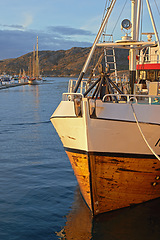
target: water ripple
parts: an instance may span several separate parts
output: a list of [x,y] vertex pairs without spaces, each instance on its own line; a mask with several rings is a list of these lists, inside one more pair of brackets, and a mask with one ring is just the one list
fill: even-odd
[[10,125],[17,126],[30,125],[42,124],[46,124],[51,123],[50,120],[46,121],[34,122],[18,123],[14,123]]

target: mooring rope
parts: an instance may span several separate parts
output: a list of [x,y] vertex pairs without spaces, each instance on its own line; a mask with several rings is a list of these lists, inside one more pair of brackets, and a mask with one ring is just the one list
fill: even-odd
[[150,150],[156,158],[160,161],[160,157],[156,154],[149,144],[144,135],[138,121],[136,114],[134,110],[133,104],[130,102],[132,108],[133,114],[134,117],[137,124],[139,130],[145,142]]

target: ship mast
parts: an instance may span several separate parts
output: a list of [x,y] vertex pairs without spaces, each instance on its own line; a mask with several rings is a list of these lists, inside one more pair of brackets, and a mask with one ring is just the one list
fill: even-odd
[[[134,88],[134,84],[136,76],[136,49],[132,48],[132,45],[129,53],[129,64],[130,78],[131,94],[133,94]],[[132,1],[131,4],[131,20],[132,24],[131,37],[132,41],[136,41],[139,39],[136,39],[137,35],[138,35],[137,32],[139,32],[139,29],[136,29],[137,10],[137,0],[130,0]]]
[[[139,35],[139,26],[140,18],[141,4],[141,0],[138,0],[138,8],[137,5],[137,0],[131,0],[131,18],[132,26],[131,37],[132,41],[138,41]],[[131,47],[129,57],[129,62],[130,78],[131,94],[133,94],[134,88],[134,82],[136,78],[136,49],[132,49],[132,45]],[[149,0],[146,0],[146,2],[152,25],[156,39],[159,49],[160,52],[160,42],[158,34],[155,23],[150,5]]]
[[74,92],[77,92],[79,86],[82,79],[88,68],[90,62],[95,50],[96,46],[96,45],[98,42],[102,34],[107,23],[114,6],[116,2],[116,0],[112,0],[109,7],[108,8],[107,12],[102,22],[101,26],[97,35],[91,49],[87,59],[80,74],[76,85],[74,89]]
[[29,69],[28,74],[30,78],[32,77],[32,73],[31,64],[31,55],[29,58]]
[[33,57],[33,79],[35,76],[35,46],[34,44]]
[[39,75],[39,62],[38,49],[38,35],[37,37],[37,41],[36,54],[36,76],[38,79]]
[[[139,41],[140,16],[141,10],[141,4],[142,0],[131,0],[131,21],[132,25],[131,30],[131,37],[128,38],[127,41],[125,39],[112,44],[112,46],[119,48],[119,47],[129,49],[129,63],[130,83],[130,93],[133,94],[134,90],[134,85],[136,77],[136,57],[137,49],[142,49],[156,44],[153,42],[147,42]],[[93,44],[87,59],[80,74],[73,92],[76,93],[83,77],[86,72],[92,57],[95,50],[96,46],[106,47],[111,47],[111,44],[105,43],[98,43],[98,42],[107,23],[114,6],[116,2],[116,0],[111,0],[110,5],[107,10],[107,12],[102,22],[101,26]],[[157,30],[154,21],[151,9],[149,2],[149,0],[146,0],[147,5],[150,17],[154,31],[156,38],[157,43],[160,49],[160,42]],[[128,28],[123,27],[126,29]],[[124,40],[124,45],[123,43]]]

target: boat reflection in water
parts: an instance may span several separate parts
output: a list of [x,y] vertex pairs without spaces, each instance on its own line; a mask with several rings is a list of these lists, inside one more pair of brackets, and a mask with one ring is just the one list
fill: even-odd
[[64,228],[59,232],[56,233],[59,238],[59,239],[64,240],[64,239],[71,240],[69,239],[79,240],[81,239],[88,240],[92,238],[92,221],[93,219],[91,211],[89,209],[85,203],[80,193],[79,187],[77,185],[77,188],[75,192],[74,201],[74,202],[69,213],[66,217],[66,224]]
[[57,233],[58,239],[65,240],[65,239],[70,240],[90,240],[88,239],[97,240],[146,240],[155,240],[160,239],[160,202],[160,198],[141,204],[102,214],[99,215],[93,218],[91,212],[85,203],[80,193],[79,188],[77,188],[75,194],[75,200],[73,204],[70,213],[65,217],[67,218],[65,227],[61,231]]

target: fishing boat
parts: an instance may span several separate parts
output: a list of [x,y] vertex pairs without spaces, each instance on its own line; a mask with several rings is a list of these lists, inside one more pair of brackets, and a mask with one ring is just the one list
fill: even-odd
[[[100,42],[100,39],[104,32],[107,23],[112,12],[115,7],[116,0],[110,0],[110,4],[105,13],[102,23],[83,68],[77,80],[69,80],[68,93],[63,93],[62,100],[57,108],[51,117],[51,121],[55,128],[61,140],[70,161],[79,185],[83,198],[93,214],[95,215],[145,202],[160,197],[160,94],[159,90],[160,64],[159,60],[160,44],[158,33],[154,19],[152,10],[149,0],[146,0],[146,3],[153,29],[152,33],[147,32],[148,40],[144,41],[140,39],[140,23],[142,7],[142,0],[131,0],[131,20],[125,18],[120,25],[126,34],[120,40],[108,42],[104,40]],[[106,60],[106,53],[109,49],[113,51],[117,48],[128,49],[129,53],[129,79],[121,89],[115,73],[115,80],[111,80],[110,75],[111,68],[110,63],[105,60],[105,67],[101,63],[101,57],[98,63],[94,68],[89,78],[84,78],[94,53],[97,47],[101,47]],[[97,79],[94,73],[97,67],[98,69]],[[156,40],[151,40],[153,36]],[[126,91],[123,91],[125,86]]]

